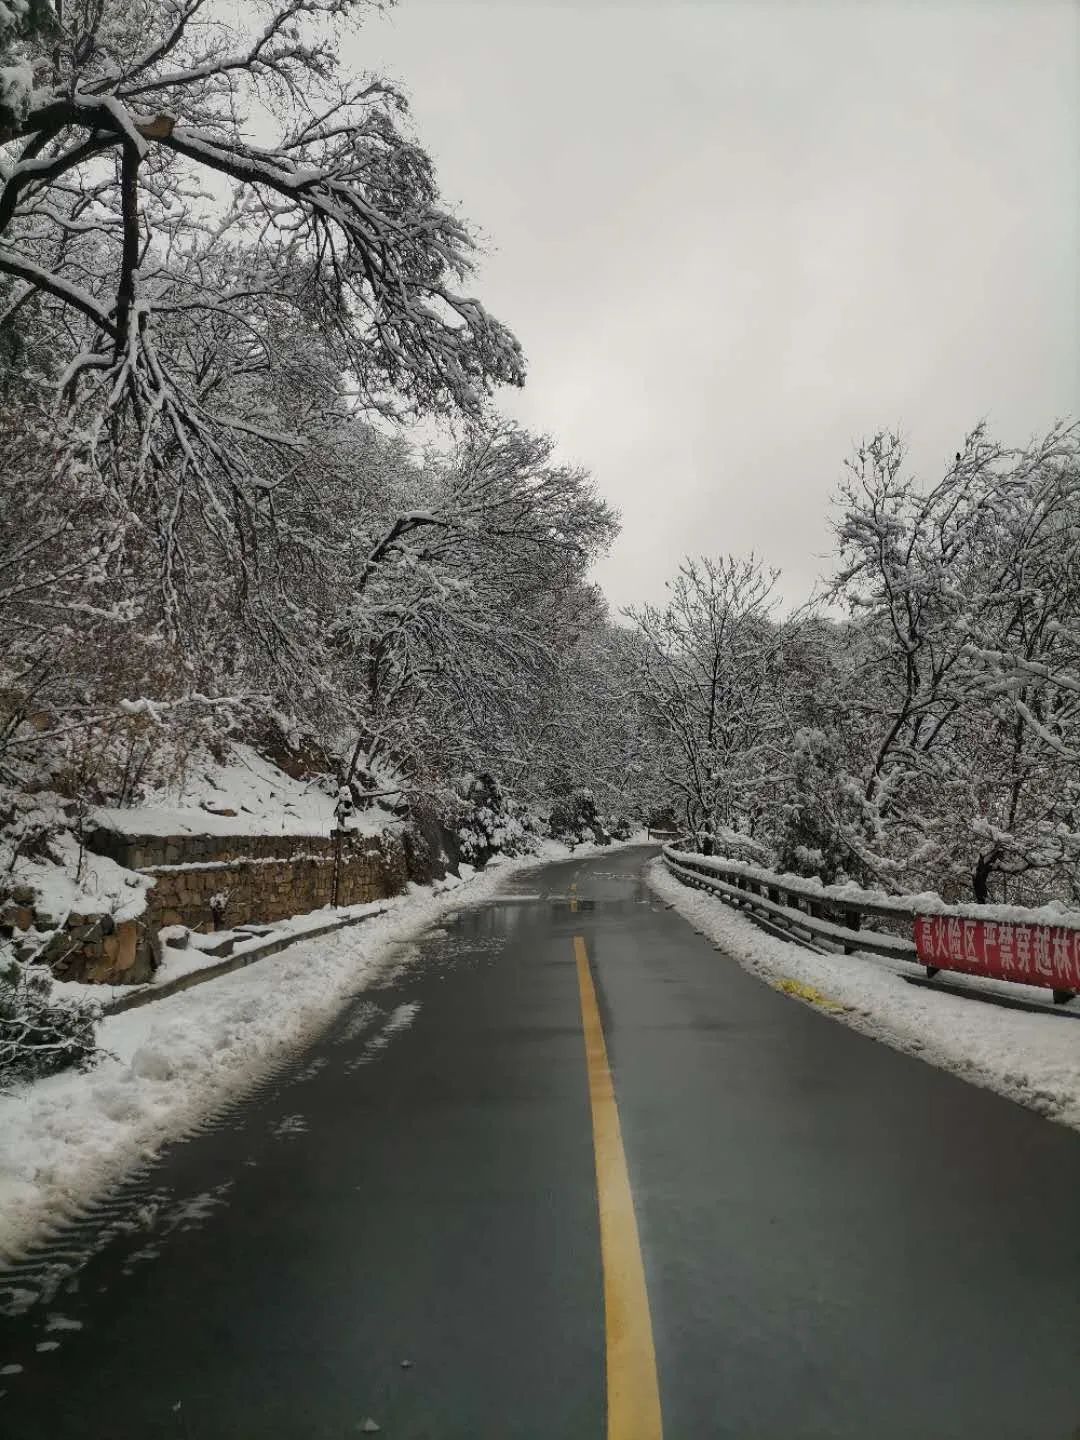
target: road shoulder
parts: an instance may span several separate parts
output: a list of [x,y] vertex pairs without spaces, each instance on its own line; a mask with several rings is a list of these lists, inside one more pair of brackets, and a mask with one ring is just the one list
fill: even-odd
[[764,982],[871,1037],[1000,1094],[1059,1123],[1080,1130],[1080,1015],[1032,1015],[909,985],[895,964],[867,956],[820,955],[767,934],[719,900],[683,885],[657,859],[646,866],[646,879],[655,893],[726,954]]

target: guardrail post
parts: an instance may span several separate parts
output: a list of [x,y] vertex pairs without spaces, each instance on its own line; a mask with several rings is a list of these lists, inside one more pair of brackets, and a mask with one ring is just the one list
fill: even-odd
[[[845,920],[845,925],[852,930],[857,931],[861,928],[861,922],[862,918],[859,913],[849,911]],[[843,947],[843,954],[855,954],[859,946],[852,944],[845,943]]]

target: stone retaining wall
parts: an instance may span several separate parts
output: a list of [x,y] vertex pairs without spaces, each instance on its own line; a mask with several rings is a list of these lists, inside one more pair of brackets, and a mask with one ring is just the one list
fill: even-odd
[[[192,929],[226,928],[255,921],[270,922],[332,904],[335,861],[333,842],[321,836],[294,840],[291,854],[277,839],[273,843],[279,854],[260,854],[266,837],[257,837],[251,853],[199,861],[183,861],[140,867],[156,881],[149,895],[148,923],[161,927],[180,923]],[[358,837],[347,835],[342,845],[337,900],[339,906],[363,903],[400,894],[407,880],[404,848],[396,837]]]
[[[137,919],[116,923],[107,915],[72,915],[39,955],[59,979],[106,983],[142,983],[150,978],[157,962],[159,929],[177,924],[204,931],[256,922],[274,922],[333,903],[336,842],[325,836],[125,836],[99,829],[87,839],[88,848],[153,878],[145,912]],[[400,894],[409,878],[405,846],[398,835],[361,836],[347,831],[341,843],[337,901],[340,906],[364,903]],[[11,905],[1,918],[26,953],[38,950],[45,924],[30,911]]]
[[110,915],[70,913],[61,928],[55,929],[55,918],[38,914],[32,907],[33,896],[30,892],[29,903],[9,905],[0,914],[0,929],[14,941],[15,954],[20,958],[48,965],[58,979],[110,983],[139,983],[151,977],[154,960],[149,934],[140,918],[117,921]]

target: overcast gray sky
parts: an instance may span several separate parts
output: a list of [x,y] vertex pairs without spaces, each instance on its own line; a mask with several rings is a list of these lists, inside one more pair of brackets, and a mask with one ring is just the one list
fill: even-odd
[[981,416],[1004,441],[1021,442],[1059,416],[1080,412],[1080,6],[1067,0],[870,3],[623,3],[511,0],[404,0],[361,32],[356,60],[401,79],[412,97],[418,133],[438,162],[444,196],[489,240],[475,291],[521,338],[530,364],[526,391],[501,397],[504,411],[559,438],[562,455],[587,466],[623,516],[623,537],[596,573],[614,605],[657,597],[683,553],[756,552],[783,569],[786,601],[802,600],[825,563],[830,495],[851,443],[880,426],[899,425],[910,437],[917,470],[931,475]]

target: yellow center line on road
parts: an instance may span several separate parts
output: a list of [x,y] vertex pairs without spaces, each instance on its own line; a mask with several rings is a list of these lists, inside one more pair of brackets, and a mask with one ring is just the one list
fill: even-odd
[[652,1329],[637,1226],[606,1046],[584,939],[576,935],[574,942],[584,1037],[593,1131],[603,1273],[606,1351],[607,1440],[662,1440],[663,1432]]

